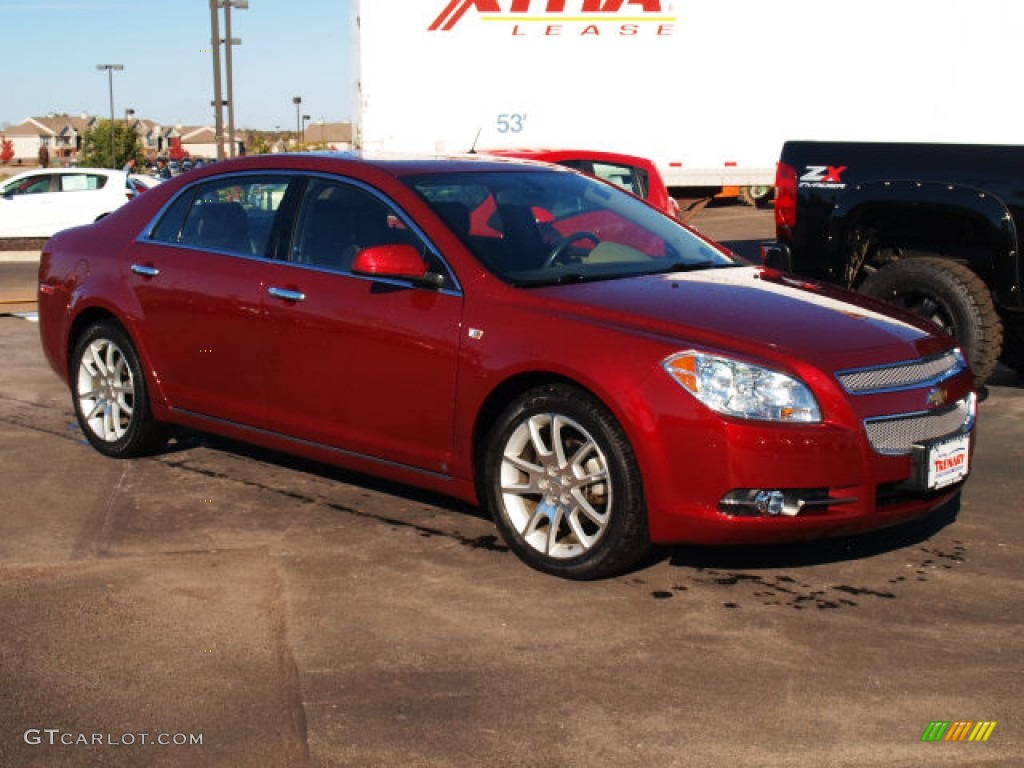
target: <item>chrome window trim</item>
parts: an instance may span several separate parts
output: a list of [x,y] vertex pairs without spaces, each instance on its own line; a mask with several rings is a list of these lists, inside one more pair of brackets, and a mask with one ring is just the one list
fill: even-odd
[[[196,250],[253,261],[289,266],[391,285],[414,288],[424,288],[412,281],[382,278],[356,274],[350,270],[344,270],[318,265],[300,264],[293,261],[236,252],[230,250],[206,248],[198,249],[192,245],[153,239],[152,233],[169,208],[185,194],[194,194],[197,187],[218,178],[224,179],[250,176],[267,177],[283,177],[291,180],[317,178],[348,184],[364,190],[393,210],[399,218],[425,245],[444,267],[452,286],[430,290],[437,293],[459,296],[463,295],[463,289],[454,270],[436,245],[406,212],[402,207],[368,183],[341,174],[319,171],[270,169],[266,170],[248,170],[222,176],[213,175],[197,179],[185,185],[167,200],[141,230],[134,242],[138,243],[190,250]],[[297,223],[299,210],[297,210],[293,224]]]
[[[414,281],[366,275],[321,265],[303,264],[285,260],[251,257],[263,261],[282,266],[286,266],[296,269],[322,273],[337,277],[342,277],[382,284],[411,288],[424,288]],[[462,291],[456,287],[445,287],[441,288],[427,288],[433,293],[462,297]]]

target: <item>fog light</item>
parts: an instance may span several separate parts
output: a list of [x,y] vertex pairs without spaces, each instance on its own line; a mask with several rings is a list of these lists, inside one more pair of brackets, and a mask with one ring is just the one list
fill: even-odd
[[762,515],[777,516],[784,513],[785,509],[785,495],[779,490],[766,491],[762,490],[757,492],[754,498],[754,504],[757,511]]
[[792,488],[784,490],[772,489],[735,489],[725,494],[720,500],[718,506],[720,511],[731,516],[759,517],[794,517],[799,515],[828,513],[832,507],[856,503],[858,499],[854,496],[831,496],[828,488]]
[[719,501],[719,509],[727,514],[737,516],[775,516],[796,514],[795,510],[788,509],[786,505],[786,497],[783,491],[779,490],[753,489],[737,489],[729,492]]

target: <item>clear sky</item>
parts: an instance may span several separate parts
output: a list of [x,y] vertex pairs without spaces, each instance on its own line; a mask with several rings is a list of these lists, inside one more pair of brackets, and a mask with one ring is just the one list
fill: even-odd
[[[0,86],[0,127],[50,113],[110,115],[108,73],[97,70],[97,64],[123,64],[125,70],[112,72],[115,116],[124,116],[124,109],[134,108],[136,116],[166,124],[213,125],[213,77],[209,0],[0,0],[0,45],[5,71]],[[249,0],[249,9],[231,11],[232,35],[243,43],[233,48],[235,123],[238,128],[295,130],[296,119],[295,96],[302,97],[301,114],[331,122],[348,120],[351,114],[352,78],[348,0]]]

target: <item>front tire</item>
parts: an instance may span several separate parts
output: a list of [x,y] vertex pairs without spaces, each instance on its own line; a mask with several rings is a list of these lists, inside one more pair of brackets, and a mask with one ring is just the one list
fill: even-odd
[[499,531],[512,550],[529,565],[543,572],[571,579],[595,579],[616,575],[636,564],[650,548],[642,485],[636,458],[621,427],[605,407],[587,393],[569,385],[555,384],[530,390],[514,401],[501,415],[490,434],[484,456],[485,497]]
[[88,327],[75,343],[70,362],[70,377],[72,397],[78,422],[91,445],[102,454],[115,458],[130,458],[148,454],[163,447],[168,439],[165,426],[155,421],[151,415],[149,399],[139,359],[130,339],[121,327],[112,321],[102,321]]
[[870,275],[860,287],[862,292],[905,308],[932,321],[957,339],[971,365],[977,385],[982,385],[992,373],[1000,356],[1003,338],[1002,325],[988,289],[980,278],[962,263],[934,256],[915,256],[901,259]]

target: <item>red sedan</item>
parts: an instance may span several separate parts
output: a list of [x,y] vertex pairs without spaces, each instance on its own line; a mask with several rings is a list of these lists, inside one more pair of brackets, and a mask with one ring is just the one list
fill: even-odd
[[572,578],[599,578],[634,566],[653,542],[767,542],[825,536],[881,527],[927,513],[957,495],[969,471],[976,407],[971,375],[952,339],[924,321],[861,297],[762,268],[739,265],[727,252],[629,194],[571,170],[501,159],[374,159],[353,155],[253,156],[223,163],[166,182],[96,224],[59,233],[44,247],[38,283],[41,340],[52,368],[67,382],[82,430],[96,450],[119,459],[161,449],[173,424],[214,432],[430,489],[486,506],[512,550],[537,569]]

